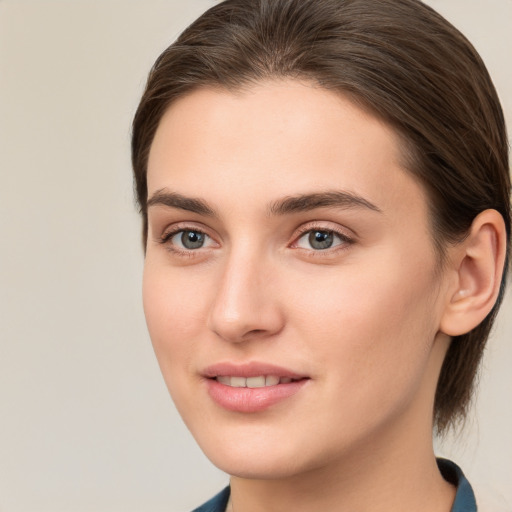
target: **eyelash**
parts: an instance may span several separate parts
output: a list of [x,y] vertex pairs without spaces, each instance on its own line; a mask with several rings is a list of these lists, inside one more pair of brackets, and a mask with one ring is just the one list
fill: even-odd
[[[294,237],[294,240],[290,246],[301,251],[307,252],[309,257],[326,257],[329,255],[334,255],[339,252],[347,250],[349,247],[355,243],[355,239],[349,236],[340,230],[334,229],[330,227],[323,226],[318,223],[313,222],[302,226]],[[312,248],[308,249],[298,247],[298,242],[306,235],[313,232],[326,233],[331,234],[338,238],[340,243],[332,247],[316,250]]]
[[180,233],[190,232],[202,234],[204,236],[212,240],[214,239],[206,233],[206,231],[195,226],[180,225],[168,232],[164,232],[164,234],[156,240],[161,244],[165,245],[168,250],[173,253],[179,256],[187,257],[192,258],[197,256],[198,249],[202,249],[204,250],[209,248],[188,249],[182,249],[173,244],[170,243],[173,237]]
[[[349,246],[355,243],[354,239],[341,231],[329,227],[321,226],[317,223],[309,223],[300,228],[298,232],[294,234],[293,241],[289,246],[302,252],[307,253],[311,257],[323,257],[336,254],[341,251],[347,250]],[[156,240],[161,244],[165,245],[168,250],[176,255],[190,258],[197,257],[200,252],[204,254],[205,250],[212,249],[209,247],[200,247],[196,249],[182,249],[171,243],[172,238],[178,234],[187,232],[198,233],[206,237],[211,240],[215,240],[206,231],[195,226],[179,225],[170,231],[165,233]],[[298,242],[306,235],[313,232],[326,233],[331,234],[338,238],[340,243],[334,246],[323,249],[318,249],[298,247]]]

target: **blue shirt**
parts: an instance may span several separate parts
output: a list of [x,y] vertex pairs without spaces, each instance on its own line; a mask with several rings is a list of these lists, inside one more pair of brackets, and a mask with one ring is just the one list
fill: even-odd
[[[443,478],[457,488],[456,496],[452,507],[451,512],[477,512],[477,507],[475,497],[471,485],[465,477],[461,469],[454,463],[445,459],[436,459]],[[227,487],[210,500],[194,510],[193,512],[225,512],[226,507],[230,496],[230,488]]]

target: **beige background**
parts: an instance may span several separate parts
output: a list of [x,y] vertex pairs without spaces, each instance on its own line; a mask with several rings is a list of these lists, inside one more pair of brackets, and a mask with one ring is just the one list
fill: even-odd
[[[212,467],[198,450],[173,408],[158,370],[145,328],[140,299],[141,252],[138,219],[133,206],[129,156],[129,125],[148,70],[156,56],[174,39],[182,28],[213,2],[209,0],[0,0],[0,394],[0,512],[75,512],[188,511],[225,485],[227,477]],[[509,292],[485,360],[475,418],[458,440],[449,439],[439,450],[460,463],[475,485],[492,491],[497,500],[507,500],[512,511],[512,298]],[[473,41],[490,68],[512,127],[512,0],[429,0]]]

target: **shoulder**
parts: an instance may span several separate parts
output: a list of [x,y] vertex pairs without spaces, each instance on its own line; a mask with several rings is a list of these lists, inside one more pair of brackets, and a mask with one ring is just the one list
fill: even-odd
[[[454,463],[446,459],[437,459],[438,465],[442,475],[449,482],[456,486],[457,491],[454,503],[451,512],[477,512],[477,507],[474,492],[469,482],[464,475],[461,469]],[[226,507],[230,496],[230,488],[226,487],[225,489],[208,501],[192,512],[225,512]]]
[[478,512],[512,512],[512,507],[500,493],[499,490],[495,489],[488,485],[474,486],[478,498],[475,500],[475,494],[472,487],[460,468],[454,463],[445,459],[438,459],[438,465],[442,474],[445,479],[457,487],[457,494],[451,512],[473,512],[478,510]]
[[225,512],[226,507],[229,499],[230,493],[230,489],[231,488],[227,487],[211,499],[199,507],[193,510],[192,512]]

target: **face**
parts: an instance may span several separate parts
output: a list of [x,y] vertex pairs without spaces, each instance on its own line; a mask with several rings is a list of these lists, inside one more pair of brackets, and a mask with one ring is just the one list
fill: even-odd
[[238,93],[209,89],[198,90],[175,102],[163,117],[151,148],[148,168],[149,226],[143,288],[145,314],[154,348],[167,386],[185,422],[208,457],[227,473],[249,477],[288,476],[339,463],[364,450],[389,450],[395,439],[431,434],[432,400],[441,358],[438,328],[443,309],[443,284],[430,236],[426,196],[420,185],[401,167],[398,139],[389,127],[341,96],[306,83],[287,81],[264,83]]

